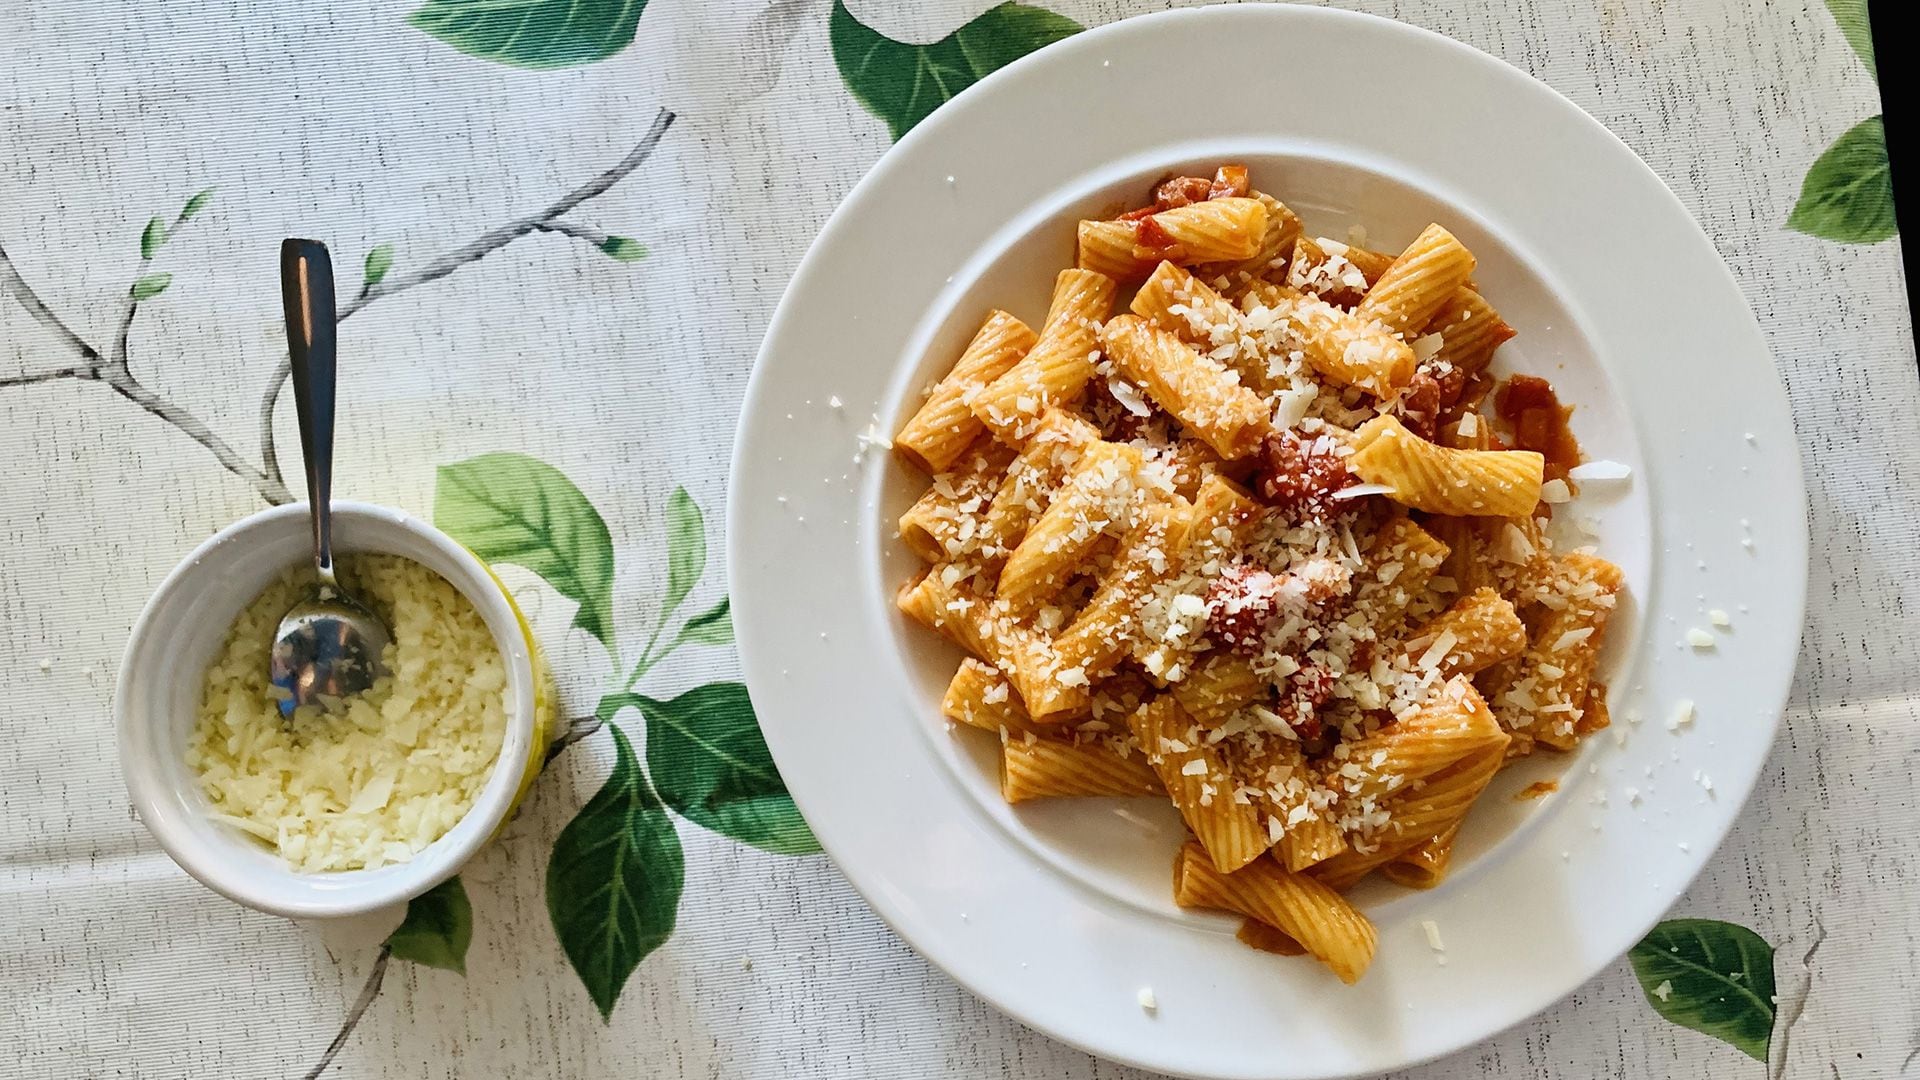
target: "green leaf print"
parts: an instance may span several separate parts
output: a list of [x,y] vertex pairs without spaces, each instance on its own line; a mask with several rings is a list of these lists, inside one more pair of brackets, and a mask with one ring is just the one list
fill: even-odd
[[548,70],[585,64],[608,58],[631,44],[647,0],[429,0],[406,19],[413,26],[476,58],[529,69]]
[[612,621],[613,548],[607,525],[584,495],[561,471],[523,454],[491,453],[439,468],[433,521],[485,561],[511,563],[535,573],[580,605],[572,623],[594,635],[613,652],[615,645]]
[[679,641],[715,646],[728,645],[734,643],[734,633],[730,613],[730,600],[724,597],[716,606],[692,618],[682,629],[679,635]]
[[167,240],[167,227],[160,217],[156,216],[151,218],[143,230],[140,241],[141,258],[151,260]]
[[132,298],[137,301],[144,301],[155,297],[166,290],[173,279],[173,274],[166,272],[158,272],[143,276],[135,281],[130,291]]
[[214,193],[214,189],[210,188],[201,191],[192,196],[183,206],[176,219],[176,225],[183,224],[199,214],[209,202]]
[[1847,42],[1873,77],[1877,80],[1877,70],[1867,0],[1826,0],[1826,4]]
[[1882,119],[1876,115],[1848,130],[1812,164],[1806,176],[1799,199],[1786,222],[1788,228],[1818,237],[1844,243],[1871,244],[1895,236],[1897,226]]
[[1665,920],[1629,952],[1630,961],[1650,1004],[1667,1020],[1722,1040],[1765,1063],[1775,1014],[1773,960],[1774,949],[1751,929],[1727,922],[1701,919]]
[[385,279],[393,264],[394,247],[392,243],[381,243],[370,250],[365,257],[363,268],[363,288],[370,289]]
[[640,695],[613,695],[601,702],[601,715],[608,718],[627,705],[637,707],[647,719],[647,764],[662,799],[678,813],[704,827],[775,854],[810,854],[821,849],[795,806],[763,738],[745,685],[728,682],[705,685],[665,702]]
[[461,880],[456,875],[409,902],[405,918],[389,937],[387,943],[394,958],[465,974],[465,957],[472,938],[472,909]]
[[683,487],[677,487],[671,496],[667,510],[668,552],[669,559],[667,592],[662,604],[661,619],[663,623],[679,607],[705,570],[707,551],[702,512]]
[[672,935],[684,882],[684,855],[672,820],[648,785],[625,734],[617,728],[610,728],[616,751],[616,766],[603,787],[562,831],[555,844],[547,873],[547,902],[558,941],[605,1020],[609,1018],[625,982],[639,963]]
[[944,38],[929,45],[913,45],[888,38],[855,20],[842,0],[836,0],[829,21],[829,38],[835,62],[846,85],[867,109],[886,122],[896,140],[937,108],[984,76],[1029,53],[1081,31],[1079,23],[1041,8],[1008,1],[993,7]]
[[619,261],[629,262],[641,260],[649,254],[648,249],[642,244],[632,238],[617,236],[609,236],[597,246],[602,252]]

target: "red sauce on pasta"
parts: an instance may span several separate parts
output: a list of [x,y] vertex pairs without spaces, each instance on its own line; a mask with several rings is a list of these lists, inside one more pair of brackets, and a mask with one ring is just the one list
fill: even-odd
[[1256,949],[1284,956],[1295,956],[1304,955],[1306,950],[1297,942],[1284,932],[1265,923],[1246,918],[1236,936],[1241,942]]
[[1545,477],[1565,480],[1570,469],[1581,463],[1580,449],[1568,424],[1573,408],[1560,403],[1551,384],[1545,379],[1527,375],[1514,375],[1503,382],[1494,396],[1497,415],[1511,428],[1513,448],[1540,452],[1545,460]]
[[1178,247],[1178,243],[1170,234],[1166,233],[1151,216],[1138,221],[1136,243],[1139,247],[1158,252],[1164,251],[1169,252]]

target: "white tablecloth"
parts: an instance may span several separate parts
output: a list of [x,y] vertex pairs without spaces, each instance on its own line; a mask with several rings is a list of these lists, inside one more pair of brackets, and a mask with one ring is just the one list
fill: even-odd
[[[340,492],[432,514],[438,469],[488,453],[525,454],[565,474],[606,521],[615,555],[613,635],[630,669],[662,606],[677,487],[699,508],[710,559],[679,616],[708,611],[724,596],[719,534],[730,433],[755,348],[787,278],[827,214],[892,140],[834,64],[827,0],[652,0],[627,45],[615,24],[597,62],[533,71],[458,51],[460,0],[431,0],[411,27],[408,3],[268,4],[207,0],[131,5],[69,1],[0,11],[0,635],[0,1076],[298,1076],[319,1063],[379,963],[385,978],[332,1065],[339,1076],[972,1076],[1106,1078],[1137,1075],[1032,1033],[955,987],[882,926],[822,855],[776,855],[679,820],[685,882],[673,935],[639,964],[604,1022],[550,928],[545,871],[557,836],[613,768],[611,733],[597,730],[558,758],[509,832],[463,874],[474,926],[464,975],[382,955],[394,919],[320,928],[249,912],[212,895],[174,868],[130,814],[115,762],[110,701],[118,654],[146,593],[194,542],[300,484],[290,405],[269,413],[278,463],[262,456],[262,394],[284,353],[272,252],[284,234],[326,238],[353,294],[363,254],[390,244],[391,267],[344,329]],[[1897,241],[1847,245],[1784,228],[1811,162],[1879,105],[1874,82],[1823,5],[1764,1],[1357,0],[1346,4],[1452,35],[1531,72],[1594,114],[1645,158],[1701,221],[1753,302],[1791,396],[1813,505],[1810,610],[1785,732],[1739,825],[1674,913],[1739,922],[1779,947],[1772,1077],[1892,1077],[1914,1068],[1920,977],[1920,856],[1913,775],[1920,764],[1920,557],[1914,544],[1920,392]],[[1535,1020],[1410,1077],[1757,1077],[1769,1071],[1732,1047],[1659,1018],[1623,960]],[[617,674],[601,641],[569,625],[576,605],[530,572],[505,567],[558,668],[570,716],[587,716]],[[899,42],[936,41],[991,6],[984,0],[851,5],[856,20]],[[655,700],[738,675],[730,649],[696,643],[678,649],[639,684]],[[1091,26],[1159,6],[1135,0],[1044,0],[1051,9]],[[650,153],[644,140],[661,107],[678,116]],[[1739,422],[1702,400],[1700,425]],[[643,746],[639,713],[618,721]]]

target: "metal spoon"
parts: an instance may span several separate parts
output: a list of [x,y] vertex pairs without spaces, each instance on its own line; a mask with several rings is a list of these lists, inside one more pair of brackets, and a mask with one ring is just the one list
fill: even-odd
[[289,238],[281,246],[281,273],[295,402],[306,474],[312,527],[316,583],[311,593],[292,607],[281,620],[271,651],[270,679],[279,690],[279,710],[289,718],[297,707],[315,703],[330,712],[369,688],[385,671],[381,656],[391,637],[388,627],[362,603],[341,589],[335,578],[331,545],[330,499],[336,372],[336,317],[334,282],[328,250],[318,241]]

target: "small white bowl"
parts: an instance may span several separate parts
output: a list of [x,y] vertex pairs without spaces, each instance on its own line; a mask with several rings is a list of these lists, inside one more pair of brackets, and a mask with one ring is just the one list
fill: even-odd
[[467,815],[450,831],[406,862],[369,870],[300,874],[253,839],[209,817],[210,805],[184,758],[201,699],[203,675],[240,612],[281,572],[310,558],[310,526],[305,503],[281,506],[246,517],[205,541],[161,582],[133,629],[120,668],[115,707],[121,765],[135,811],[170,857],[207,887],[245,906],[288,917],[342,917],[361,914],[411,899],[451,876],[496,833],[541,764],[550,707],[543,664],[520,613],[500,582],[476,556],[441,531],[398,510],[360,503],[333,503],[334,546],[338,553],[372,552],[404,556],[440,574],[471,602],[485,621],[503,658],[507,675],[505,740],[490,776]]

